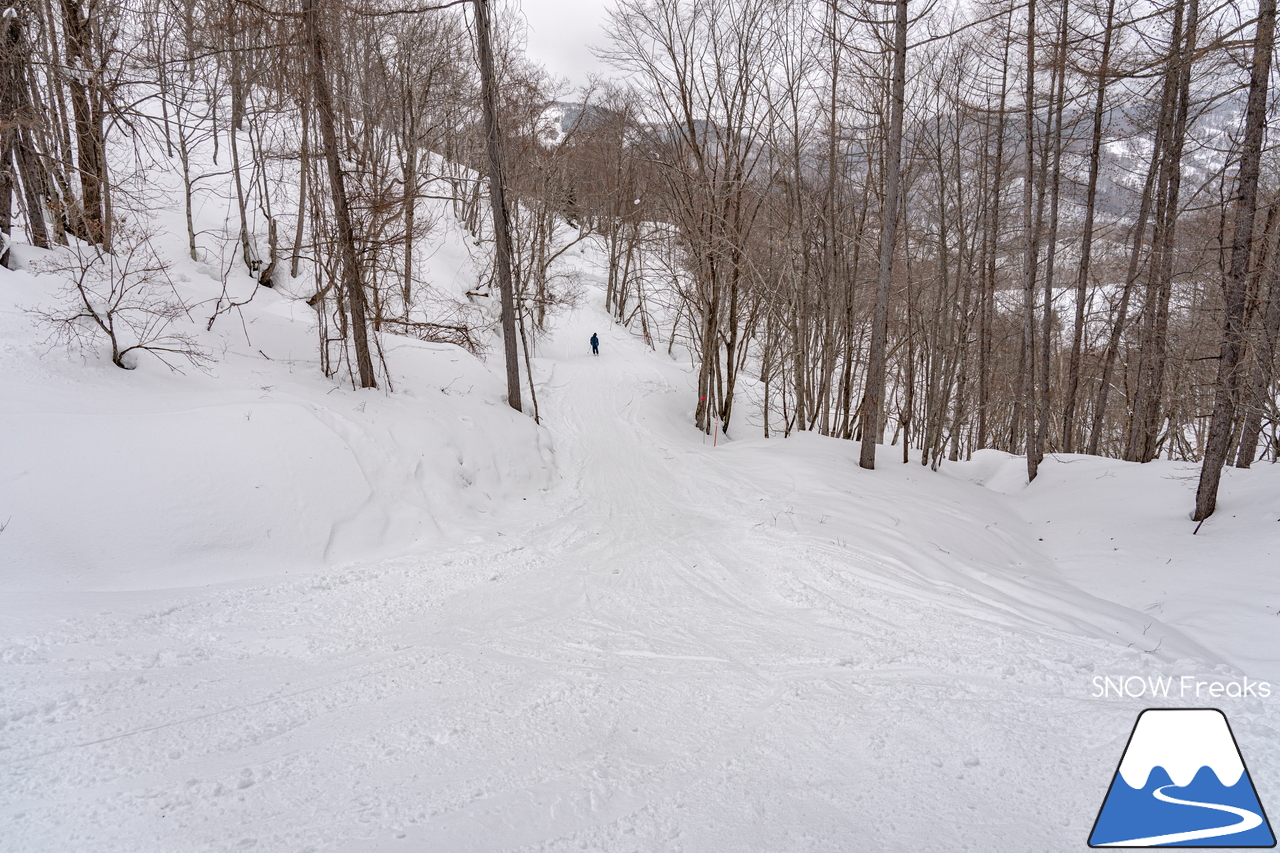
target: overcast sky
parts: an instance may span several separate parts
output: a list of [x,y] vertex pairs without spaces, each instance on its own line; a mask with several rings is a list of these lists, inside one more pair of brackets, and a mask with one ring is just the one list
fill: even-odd
[[602,27],[613,0],[509,0],[512,4],[521,8],[528,24],[528,52],[531,58],[547,67],[556,76],[568,78],[575,89],[585,84],[588,73],[607,74],[611,69],[594,58],[589,50],[591,45],[602,45],[605,40]]

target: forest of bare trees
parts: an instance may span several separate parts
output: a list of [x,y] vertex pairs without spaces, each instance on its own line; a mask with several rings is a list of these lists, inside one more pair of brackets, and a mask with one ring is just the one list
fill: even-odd
[[[0,225],[5,263],[13,228],[37,247],[71,243],[110,255],[137,236],[158,191],[145,176],[167,169],[185,210],[187,254],[202,261],[216,235],[197,232],[191,211],[205,184],[228,174],[235,192],[226,216],[238,261],[264,288],[305,276],[323,370],[366,388],[387,384],[382,336],[401,333],[480,349],[500,313],[509,377],[534,397],[529,367],[550,311],[574,294],[555,263],[571,246],[592,241],[607,263],[607,310],[653,348],[686,348],[698,373],[692,419],[701,430],[732,430],[748,405],[770,436],[806,430],[861,442],[861,465],[874,468],[877,444],[893,443],[931,467],[987,447],[1025,455],[1030,479],[1047,452],[1204,461],[1195,517],[1212,514],[1222,467],[1280,458],[1275,355],[1280,334],[1280,186],[1268,137],[1276,3],[1116,0],[949,3],[921,0],[618,0],[599,52],[620,74],[573,94],[522,55],[517,9],[480,0],[419,4],[403,0],[16,0],[4,10],[0,60]],[[442,198],[497,265],[471,296],[504,305],[488,314],[438,300],[414,261],[437,227],[425,200]]]

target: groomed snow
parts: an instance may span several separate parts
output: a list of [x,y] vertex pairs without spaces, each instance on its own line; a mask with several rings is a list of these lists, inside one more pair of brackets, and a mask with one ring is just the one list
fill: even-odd
[[[18,851],[715,851],[1073,851],[1082,849],[1139,709],[1174,699],[1094,698],[1095,676],[1276,677],[1280,480],[1272,465],[1226,477],[1219,514],[1191,538],[1189,466],[1060,458],[1028,488],[1013,458],[991,452],[932,473],[885,447],[874,473],[856,467],[857,445],[810,435],[711,443],[690,427],[691,369],[608,324],[589,254],[582,305],[557,317],[535,363],[544,426],[506,410],[495,369],[455,349],[387,338],[397,392],[357,392],[319,377],[306,306],[286,294],[260,293],[245,311],[246,334],[224,316],[214,330],[228,346],[211,374],[172,375],[156,364],[130,372],[42,347],[21,306],[44,298],[40,276],[3,272],[0,499],[0,682],[0,849]],[[1273,698],[1222,699],[1265,806],[1280,796],[1280,718]],[[603,339],[599,359],[585,345],[592,331]]]

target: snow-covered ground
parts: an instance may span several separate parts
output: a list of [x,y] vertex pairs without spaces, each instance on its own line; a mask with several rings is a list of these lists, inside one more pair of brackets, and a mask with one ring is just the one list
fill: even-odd
[[[551,481],[545,434],[505,407],[503,388],[482,362],[456,347],[387,335],[386,346],[398,392],[390,395],[355,393],[347,383],[325,380],[319,371],[313,313],[302,299],[261,287],[242,311],[222,316],[200,342],[218,358],[207,374],[178,362],[185,372],[176,374],[149,355],[140,356],[137,370],[122,371],[97,352],[74,354],[47,342],[47,330],[28,310],[51,307],[50,276],[0,271],[6,310],[0,311],[4,370],[0,427],[5,449],[0,458],[0,590],[11,592],[111,590],[172,587],[293,572],[396,551],[452,529],[489,528],[485,516],[503,503]],[[200,325],[213,310],[193,284],[180,284]]]
[[[209,375],[146,364],[131,373],[42,346],[25,306],[46,298],[41,276],[0,271],[0,400],[0,850],[9,851],[771,851],[1059,851],[1082,850],[1138,710],[1149,705],[1223,707],[1264,804],[1280,811],[1280,574],[1280,469],[1229,472],[1218,512],[1193,538],[1189,521],[1194,469],[1067,456],[1049,460],[1029,488],[1021,460],[990,451],[933,473],[885,448],[874,473],[856,467],[857,445],[813,435],[712,443],[690,426],[691,369],[608,324],[587,256],[584,303],[556,317],[535,363],[544,426],[506,410],[495,370],[455,348],[387,337],[396,393],[358,392],[319,377],[306,305],[269,290],[215,328],[227,345]],[[1189,676],[1201,681],[1272,680],[1270,698],[1181,697],[1099,698],[1095,678]],[[593,331],[603,339],[599,359],[585,345]]]

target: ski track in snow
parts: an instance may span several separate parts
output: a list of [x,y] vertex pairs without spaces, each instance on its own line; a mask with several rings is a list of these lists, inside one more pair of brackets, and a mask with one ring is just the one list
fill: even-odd
[[[686,424],[691,380],[687,367],[650,352],[591,310],[568,314],[545,346],[539,370],[541,408],[555,447],[561,482],[474,542],[286,581],[240,582],[194,590],[82,594],[77,611],[23,622],[24,635],[0,634],[0,850],[9,851],[618,851],[1071,851],[1082,849],[1136,712],[1146,702],[1090,699],[1092,675],[1174,672],[1172,665],[1098,638],[1046,627],[973,594],[907,576],[856,541],[834,542],[797,523],[839,474],[797,457],[791,496],[759,483],[734,444],[714,449]],[[1257,701],[1229,711],[1236,726],[1268,741],[1250,760],[1276,791],[1276,713]],[[591,358],[586,342],[592,331],[602,332],[602,357]]]

